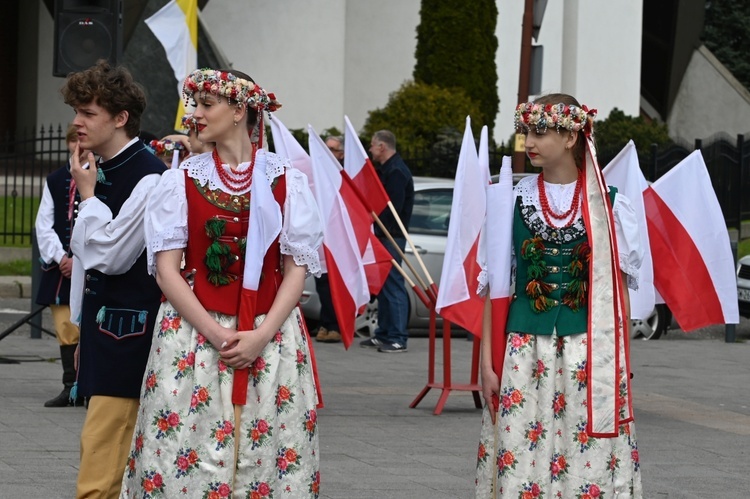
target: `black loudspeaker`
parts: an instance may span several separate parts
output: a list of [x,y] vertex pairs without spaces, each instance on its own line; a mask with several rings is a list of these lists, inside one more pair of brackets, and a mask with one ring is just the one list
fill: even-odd
[[87,69],[92,66],[100,59],[104,59],[114,65],[122,58],[122,0],[55,0],[53,76],[66,76],[70,73]]

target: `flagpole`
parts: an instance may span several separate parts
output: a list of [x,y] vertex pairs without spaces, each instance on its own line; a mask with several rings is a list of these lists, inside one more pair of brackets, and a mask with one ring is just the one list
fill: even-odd
[[394,206],[389,199],[388,205],[398,225],[412,249],[430,285],[430,289],[436,287],[432,278],[418,252],[415,246],[403,224]]
[[[379,217],[373,211],[371,213],[374,219],[386,237],[396,249],[403,261],[411,271],[421,286],[433,302],[436,302],[436,296],[431,288],[427,286],[416,270],[406,257],[404,253],[398,245],[393,237],[383,224]],[[416,257],[421,261],[418,254],[412,242],[412,248]],[[404,232],[404,233],[408,241],[408,233]],[[402,229],[403,232],[403,225],[399,224]]]
[[434,309],[433,303],[431,301],[425,294],[422,289],[418,288],[416,284],[410,279],[408,275],[403,269],[396,261],[395,259],[391,259],[392,265],[399,271],[406,281],[409,286],[414,290],[417,296],[423,303],[428,309]]
[[[406,258],[404,253],[395,241],[393,237],[384,225],[374,210],[370,210],[371,216],[386,237],[394,246],[399,255],[404,261],[419,283],[422,288],[434,303],[437,299],[437,289],[421,257],[403,224],[390,199],[388,205],[402,233],[412,249],[415,256],[429,281],[429,286],[427,285],[413,266]],[[353,182],[344,168],[340,166],[340,172],[344,180],[348,182],[365,207],[369,207],[370,205],[363,194],[354,182]]]

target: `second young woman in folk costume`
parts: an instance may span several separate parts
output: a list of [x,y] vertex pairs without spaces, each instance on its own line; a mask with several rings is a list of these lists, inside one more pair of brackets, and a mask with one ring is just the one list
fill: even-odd
[[[123,480],[122,497],[194,497],[198,498],[251,497],[318,497],[319,469],[316,405],[317,397],[308,338],[298,306],[307,271],[320,275],[317,251],[323,236],[317,209],[304,174],[289,167],[288,161],[263,150],[253,138],[262,137],[262,112],[278,109],[279,103],[243,73],[203,69],[195,71],[185,79],[184,91],[196,107],[193,117],[202,140],[216,143],[214,151],[190,157],[179,168],[167,171],[149,205],[146,225],[149,268],[154,273],[167,301],[162,305],[141,393],[141,404],[127,468]],[[274,199],[257,212],[281,211],[283,221],[280,234],[266,252],[259,285],[254,330],[236,331],[246,253],[256,241],[247,241],[248,227],[261,214],[249,212],[253,171],[260,169]],[[246,403],[233,403],[233,392],[246,392]],[[238,369],[249,368],[247,382],[238,382]],[[184,251],[187,277],[179,272]]]
[[516,185],[512,232],[516,283],[504,331],[492,327],[490,302],[485,310],[481,368],[485,406],[477,463],[476,498],[625,498],[642,496],[639,458],[632,416],[626,325],[628,321],[627,285],[635,290],[642,253],[635,214],[627,198],[604,184],[593,152],[592,127],[595,114],[566,94],[554,94],[517,106],[516,129],[526,135],[526,152],[533,165],[542,169],[540,175],[524,178]]

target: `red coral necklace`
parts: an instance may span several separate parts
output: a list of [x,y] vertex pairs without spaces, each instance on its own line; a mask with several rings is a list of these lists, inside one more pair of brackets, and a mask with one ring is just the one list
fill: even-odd
[[576,219],[579,207],[582,188],[582,175],[579,170],[573,197],[570,207],[566,212],[559,214],[553,211],[549,204],[545,189],[543,172],[539,174],[537,180],[540,202],[542,209],[542,213],[546,222],[549,226],[556,227],[553,223],[551,219],[562,220],[570,217],[569,221],[561,228],[570,227]]
[[252,176],[254,168],[254,160],[257,149],[257,145],[253,142],[252,146],[250,166],[245,171],[241,172],[236,172],[229,168],[225,169],[221,159],[216,148],[213,149],[212,155],[218,175],[225,187],[235,192],[245,192],[252,182]]

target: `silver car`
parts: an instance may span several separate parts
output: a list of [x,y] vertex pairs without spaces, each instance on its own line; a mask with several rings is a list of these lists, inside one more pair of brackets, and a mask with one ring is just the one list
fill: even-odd
[[[413,211],[409,227],[409,235],[435,284],[439,284],[446,244],[453,192],[454,180],[448,179],[421,177],[414,177],[415,194]],[[305,286],[300,302],[305,318],[311,323],[318,322],[320,315],[320,302],[315,286],[314,278],[310,276],[306,279]],[[429,310],[416,295],[412,289],[407,289],[409,300],[408,328],[427,328],[429,324]],[[374,297],[356,321],[356,330],[371,336],[377,326],[377,301]],[[406,243],[406,258],[427,282],[411,247]],[[419,285],[404,262],[402,266],[412,280]]]

